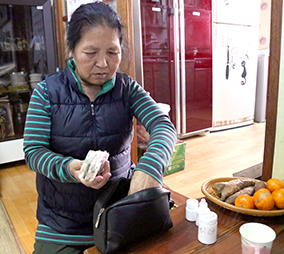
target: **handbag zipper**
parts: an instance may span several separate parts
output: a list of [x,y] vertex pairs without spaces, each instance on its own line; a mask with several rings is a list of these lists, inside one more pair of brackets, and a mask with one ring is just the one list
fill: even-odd
[[113,204],[109,206],[110,207],[104,208],[105,207],[100,208],[99,213],[98,213],[95,225],[95,228],[98,228],[99,226],[100,220],[103,213],[108,209],[112,208]]
[[[120,181],[118,181],[115,185],[113,189],[111,189],[111,191],[108,197],[105,201],[102,208],[101,207],[97,216],[97,219],[95,224],[95,228],[98,228],[99,226],[101,216],[106,209],[111,207],[112,206],[106,207],[110,198],[114,192],[115,192],[118,185],[119,185]],[[125,178],[122,178],[119,180],[123,180]]]
[[99,211],[95,225],[95,228],[98,228],[101,216],[105,210],[105,208],[101,208]]

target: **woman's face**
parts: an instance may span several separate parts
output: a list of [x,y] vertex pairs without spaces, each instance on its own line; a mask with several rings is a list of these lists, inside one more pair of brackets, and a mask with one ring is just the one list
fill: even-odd
[[100,25],[95,27],[90,28],[83,33],[81,39],[77,45],[75,49],[71,54],[71,57],[73,57],[76,65],[76,74],[83,84],[88,86],[92,85],[99,86],[103,85],[106,81],[110,80],[115,74],[118,68],[121,61],[121,49],[118,31],[110,27]]

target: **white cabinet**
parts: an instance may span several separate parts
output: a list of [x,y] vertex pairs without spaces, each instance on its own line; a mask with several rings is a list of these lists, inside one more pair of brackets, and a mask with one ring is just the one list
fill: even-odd
[[11,140],[0,142],[0,164],[12,162],[22,160],[24,159],[23,146],[23,139],[14,139],[16,140]]

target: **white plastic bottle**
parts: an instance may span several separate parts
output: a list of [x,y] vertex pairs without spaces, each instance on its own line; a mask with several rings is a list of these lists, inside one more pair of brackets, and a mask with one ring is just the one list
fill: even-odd
[[199,223],[199,217],[201,214],[205,214],[211,211],[210,210],[208,207],[208,204],[205,199],[206,198],[202,198],[200,202],[199,201],[199,206],[196,212],[196,224],[198,227]]
[[198,234],[198,239],[201,243],[208,244],[212,244],[216,242],[217,236],[217,219],[218,217],[216,213],[211,211],[207,213],[200,215],[199,219]]
[[186,218],[189,222],[190,221],[194,222],[196,219],[196,213],[198,206],[198,200],[196,199],[191,198],[186,201]]

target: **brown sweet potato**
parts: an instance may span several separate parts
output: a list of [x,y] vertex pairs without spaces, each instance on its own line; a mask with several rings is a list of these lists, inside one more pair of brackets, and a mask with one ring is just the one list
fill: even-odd
[[212,189],[213,189],[217,197],[218,195],[219,199],[221,197],[221,193],[223,189],[226,185],[228,182],[217,182],[212,185]]
[[255,182],[253,180],[239,179],[235,179],[237,180],[233,180],[229,181],[223,189],[221,193],[221,200],[223,201],[227,200],[225,199],[230,196],[240,190],[246,187],[253,186],[255,185]]
[[246,187],[237,192],[226,198],[225,202],[230,204],[234,204],[235,203],[235,199],[239,196],[243,194],[253,195],[254,191],[254,186],[248,186],[250,187]]
[[267,188],[267,186],[265,182],[256,182],[255,187],[255,192],[260,189],[263,188]]

